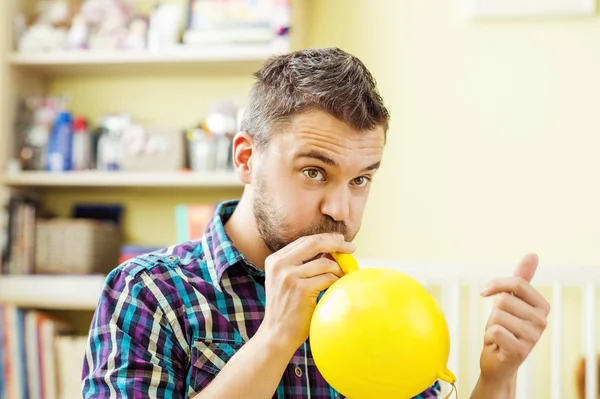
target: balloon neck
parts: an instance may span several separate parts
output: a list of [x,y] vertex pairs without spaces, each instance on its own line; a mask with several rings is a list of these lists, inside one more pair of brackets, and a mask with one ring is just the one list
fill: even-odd
[[359,266],[356,260],[353,256],[349,254],[339,253],[331,253],[332,256],[346,275],[359,270]]
[[444,370],[439,373],[438,377],[442,380],[450,384],[454,384],[455,383],[457,379],[456,377],[449,369],[445,368]]
[[455,375],[447,368],[440,372],[439,371],[438,378],[452,385],[452,390],[445,398],[445,399],[449,399],[453,392],[455,392],[456,398],[458,398],[458,391],[456,390],[456,386],[455,384],[457,379]]

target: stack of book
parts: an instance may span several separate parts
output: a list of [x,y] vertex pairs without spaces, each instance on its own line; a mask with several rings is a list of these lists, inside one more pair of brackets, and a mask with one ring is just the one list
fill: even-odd
[[73,333],[72,327],[66,322],[39,311],[21,309],[11,305],[0,305],[0,398],[21,399],[52,399],[82,397],[79,389],[86,341],[85,337],[75,337],[68,335]]

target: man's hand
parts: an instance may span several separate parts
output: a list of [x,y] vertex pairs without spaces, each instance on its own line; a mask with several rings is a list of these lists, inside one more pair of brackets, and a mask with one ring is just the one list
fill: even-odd
[[312,317],[319,293],[329,287],[344,274],[336,262],[326,257],[317,256],[334,252],[353,253],[355,246],[345,241],[342,235],[322,234],[300,238],[267,258],[265,264],[265,281],[266,299],[265,316],[257,332],[227,363],[216,377],[195,399],[235,399],[239,398],[264,399],[273,397],[284,371],[294,353],[308,337]]
[[265,264],[265,277],[266,300],[265,316],[259,331],[269,331],[270,335],[276,337],[294,349],[298,348],[308,337],[311,319],[316,306],[318,296],[320,292],[328,288],[344,274],[335,261],[327,257],[316,257],[321,254],[327,254],[335,252],[346,253],[352,253],[355,249],[354,244],[345,241],[343,235],[333,234],[321,234],[300,238],[267,258]]
[[488,320],[484,337],[484,347],[480,358],[481,378],[487,386],[506,387],[515,381],[518,369],[528,356],[540,338],[547,325],[547,320],[550,310],[550,305],[541,294],[532,287],[531,282],[538,265],[538,257],[534,255],[528,255],[521,262],[516,269],[512,277],[494,280],[482,291],[482,296],[487,297],[498,294],[497,300]]

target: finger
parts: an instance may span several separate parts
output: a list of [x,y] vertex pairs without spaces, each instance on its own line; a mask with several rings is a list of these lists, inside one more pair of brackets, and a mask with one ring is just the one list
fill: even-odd
[[538,256],[535,254],[529,254],[524,257],[518,265],[514,272],[513,276],[522,278],[528,282],[531,282],[534,276],[538,266],[539,260]]
[[488,326],[498,325],[502,326],[517,338],[517,339],[530,340],[530,336],[532,332],[530,326],[528,322],[517,317],[503,310],[495,309],[492,314],[488,322]]
[[282,252],[279,256],[284,257],[292,264],[300,265],[305,261],[312,259],[320,254],[336,252],[347,253],[353,253],[355,249],[355,245],[345,241],[343,235],[335,234],[317,234],[319,235],[307,236],[301,238],[287,251]]
[[306,240],[312,237],[319,237],[332,236],[341,240],[345,237],[340,233],[321,233],[316,235],[308,236],[302,236],[290,243],[286,246],[278,251],[279,254],[286,255],[293,251],[297,247],[303,243]]
[[326,290],[337,281],[340,280],[338,276],[332,273],[324,273],[326,274],[321,274],[311,278],[302,280],[309,284],[310,288],[315,290],[315,292],[320,292]]
[[487,329],[484,335],[484,342],[486,345],[495,344],[501,349],[508,349],[512,347],[518,346],[520,344],[518,339],[516,336],[503,326],[498,324],[494,324]]
[[326,257],[322,257],[306,263],[296,269],[297,275],[301,278],[311,278],[322,274],[331,273],[339,277],[343,277],[344,273],[338,264],[334,261]]
[[547,319],[548,313],[545,312],[545,309],[537,308],[533,307],[517,297],[506,293],[501,293],[496,303],[496,307],[509,313],[523,320],[527,321],[536,327],[545,329],[547,325]]
[[527,356],[530,350],[529,346],[523,342],[519,341],[514,335],[503,326],[497,324],[490,327],[486,332],[484,336],[484,341],[486,345],[493,345],[497,346],[496,350],[498,351],[501,357],[501,360],[515,360],[522,362]]
[[492,281],[482,292],[483,297],[487,297],[501,293],[511,293],[532,306],[549,311],[549,307],[548,303],[545,299],[534,287],[521,277],[515,277],[513,276]]
[[521,319],[526,320],[533,320],[538,314],[538,310],[521,299],[513,295],[506,293],[502,293],[498,295],[498,297],[495,306],[499,309],[507,312]]

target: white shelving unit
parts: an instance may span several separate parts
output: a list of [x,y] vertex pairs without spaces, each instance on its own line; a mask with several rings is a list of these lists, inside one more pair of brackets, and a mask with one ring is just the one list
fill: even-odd
[[[150,189],[168,193],[170,198],[177,196],[181,189],[195,189],[206,193],[212,190],[219,192],[224,189],[242,189],[242,185],[235,173],[160,172],[103,172],[95,171],[56,173],[38,172],[7,172],[13,152],[16,104],[20,96],[49,92],[55,80],[67,80],[71,77],[103,77],[107,75],[155,77],[159,79],[164,76],[189,77],[204,75],[221,79],[240,74],[249,77],[272,55],[304,47],[306,32],[303,28],[308,2],[301,0],[293,0],[292,35],[289,41],[277,41],[269,45],[190,47],[178,46],[172,49],[159,52],[113,52],[67,51],[32,54],[16,53],[12,34],[13,18],[18,12],[34,10],[38,0],[0,0],[0,105],[0,200],[4,200],[13,191],[28,191],[48,195],[67,189],[77,193],[86,193],[91,190],[112,190],[111,197],[126,195],[129,189]],[[105,280],[105,276],[47,275],[0,275],[0,304],[12,304],[22,308],[45,309],[69,314],[83,329],[87,329]],[[198,96],[205,95],[199,90]]]
[[193,172],[112,172],[90,171],[54,173],[31,171],[3,175],[1,182],[7,187],[34,188],[117,188],[240,188],[242,184],[234,172],[205,173]]
[[27,276],[3,276],[0,280],[0,303],[10,304],[25,308],[29,308],[57,310],[95,310],[105,281],[105,276],[99,275],[80,276],[70,275],[63,276],[57,275],[31,275]]
[[25,53],[11,53],[8,57],[8,62],[11,66],[19,68],[46,76],[58,77],[63,76],[83,76],[117,74],[151,74],[170,75],[193,72],[193,73],[214,71],[223,72],[251,72],[259,68],[262,63],[271,56],[275,54],[286,52],[290,49],[289,41],[283,40],[269,45],[219,46],[214,46],[206,48],[197,47],[185,48],[184,46],[158,52],[148,51],[65,51],[29,54]]

